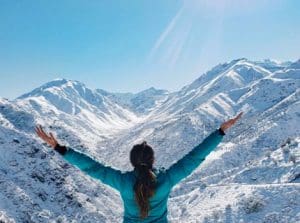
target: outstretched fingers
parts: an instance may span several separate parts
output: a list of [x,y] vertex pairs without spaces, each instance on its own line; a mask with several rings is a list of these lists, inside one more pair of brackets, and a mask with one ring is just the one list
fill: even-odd
[[240,112],[237,116],[233,118],[228,120],[229,121],[225,121],[221,126],[221,129],[224,131],[234,125],[238,119],[242,116],[243,112]]
[[57,144],[57,140],[56,139],[51,132],[49,133],[52,140],[53,145],[56,145]]
[[234,125],[237,121],[239,118],[240,120],[241,115],[242,117],[243,112],[241,112],[234,118],[229,120],[230,125]]
[[49,133],[52,140],[55,140],[55,138],[51,132]]
[[243,113],[244,112],[240,112],[233,120],[234,120],[234,124],[238,119],[240,119]]
[[37,129],[37,133],[39,137],[40,136],[43,140],[44,138],[44,140],[49,138],[49,137],[44,131],[41,126],[39,126],[35,129]]
[[39,137],[43,138],[44,135],[43,134],[40,128],[41,127],[36,126],[35,129],[36,132]]
[[237,120],[242,116],[243,112],[240,112],[236,117],[235,119]]
[[39,125],[35,127],[35,130],[38,136],[51,146],[54,147],[57,145],[57,141],[51,132],[50,134],[49,132],[49,135],[44,131],[41,125]]

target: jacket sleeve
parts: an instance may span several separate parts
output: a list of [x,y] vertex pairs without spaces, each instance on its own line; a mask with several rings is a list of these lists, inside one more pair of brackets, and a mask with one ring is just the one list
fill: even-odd
[[57,145],[54,149],[62,155],[64,159],[70,163],[71,164],[77,167],[85,173],[94,178],[99,180],[103,183],[108,185],[119,191],[120,191],[121,186],[122,172],[113,168],[109,166],[106,166],[97,161],[89,156],[85,154],[75,150],[69,147]]
[[220,129],[218,129],[213,132],[198,145],[195,147],[187,154],[181,159],[175,163],[168,169],[167,169],[165,173],[169,180],[171,188],[177,184],[180,181],[191,174],[205,159],[209,153],[215,149],[222,140],[225,133]]

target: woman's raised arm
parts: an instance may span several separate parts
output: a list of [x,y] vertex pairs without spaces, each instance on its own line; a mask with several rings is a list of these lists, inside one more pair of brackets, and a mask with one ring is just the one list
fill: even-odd
[[114,188],[120,191],[122,183],[122,172],[113,168],[109,166],[106,166],[100,163],[100,162],[85,154],[75,150],[69,147],[59,145],[52,133],[46,134],[41,126],[36,127],[36,132],[40,138],[41,138],[47,143],[56,151],[62,155],[64,159],[68,161],[71,164],[77,167],[85,173],[89,175],[94,178],[99,180],[105,184],[109,185]]
[[188,176],[204,161],[207,155],[217,147],[217,146],[221,141],[224,135],[222,131],[218,129],[214,131],[198,145],[191,150],[191,151],[178,161],[172,165],[169,169],[167,169],[165,173],[169,179],[170,184],[170,188],[174,186],[180,181]]
[[220,128],[214,131],[199,144],[195,147],[187,154],[181,159],[175,163],[168,169],[167,169],[165,173],[169,179],[170,187],[174,186],[180,181],[191,174],[199,165],[203,162],[210,152],[214,150],[222,140],[226,130],[232,126],[241,116],[242,112],[238,116],[223,123]]

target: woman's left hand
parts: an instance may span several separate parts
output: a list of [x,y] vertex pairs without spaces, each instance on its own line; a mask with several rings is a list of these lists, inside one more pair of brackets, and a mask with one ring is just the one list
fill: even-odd
[[38,136],[42,139],[49,145],[54,148],[58,145],[58,142],[57,141],[51,132],[50,131],[49,135],[46,133],[45,133],[41,125],[37,126],[36,126],[35,130]]

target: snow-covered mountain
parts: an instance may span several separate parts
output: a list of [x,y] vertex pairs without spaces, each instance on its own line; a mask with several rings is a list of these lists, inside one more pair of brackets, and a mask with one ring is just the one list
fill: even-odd
[[166,90],[156,89],[152,87],[150,88],[142,91],[135,94],[133,93],[111,93],[106,91],[102,89],[97,89],[96,91],[102,95],[105,96],[111,100],[115,103],[121,105],[121,106],[131,110],[140,115],[146,114],[153,110],[157,105],[159,103],[165,99],[168,95],[170,93]]
[[175,92],[152,88],[136,93],[114,93],[99,89],[91,90],[82,83],[73,80],[57,79],[41,86],[13,100],[0,99],[0,222],[121,222],[123,209],[122,202],[116,191],[86,176],[75,168],[65,163],[63,159],[38,139],[34,133],[34,125],[41,124],[56,134],[60,142],[92,155],[105,164],[125,170],[131,169],[128,157],[129,151],[134,144],[145,140],[154,148],[156,156],[155,165],[168,167],[179,159],[201,141],[224,121],[244,110],[243,118],[229,131],[220,145],[194,173],[175,187],[170,195],[169,206],[169,222],[300,222],[300,126],[300,60],[293,62],[281,62],[269,60],[253,61],[242,58],[227,63],[219,64],[188,85]]

